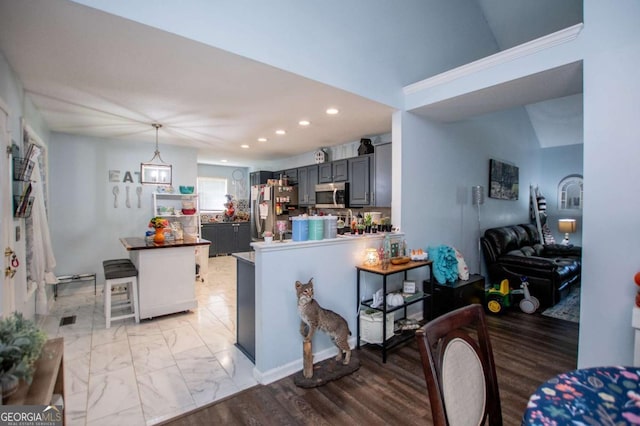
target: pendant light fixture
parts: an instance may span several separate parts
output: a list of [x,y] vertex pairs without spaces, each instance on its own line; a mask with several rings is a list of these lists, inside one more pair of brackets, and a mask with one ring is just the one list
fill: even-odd
[[[152,123],[152,127],[154,127],[156,132],[155,145],[155,150],[154,155],[150,161],[145,163],[141,163],[140,168],[140,174],[141,184],[170,185],[172,184],[172,168],[171,164],[165,163],[162,159],[158,147],[158,130],[163,126],[158,123]],[[157,159],[157,163],[153,161]]]

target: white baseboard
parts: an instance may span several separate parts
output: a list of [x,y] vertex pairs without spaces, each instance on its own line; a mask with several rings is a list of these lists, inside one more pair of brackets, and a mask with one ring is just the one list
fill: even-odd
[[[303,369],[303,359],[299,357],[299,359],[279,367],[262,372],[258,370],[254,366],[253,374],[255,379],[261,384],[266,385],[296,373]],[[337,348],[331,347],[313,354],[314,364],[336,356],[337,354]],[[352,349],[354,349],[356,345],[356,338],[352,336],[349,340],[349,344]]]

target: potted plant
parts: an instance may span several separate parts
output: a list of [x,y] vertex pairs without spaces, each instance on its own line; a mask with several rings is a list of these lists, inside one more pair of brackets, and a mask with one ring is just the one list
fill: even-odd
[[357,224],[356,226],[357,232],[360,236],[361,235],[363,234],[365,229],[365,225],[363,224]]
[[0,383],[2,387],[3,399],[12,394],[18,387],[20,379],[30,383],[33,377],[34,365],[40,354],[46,340],[46,334],[36,326],[34,322],[24,318],[21,313],[16,312],[0,321]]
[[365,215],[364,220],[365,232],[369,233],[371,232],[372,222],[373,224],[372,216],[368,213],[366,214]]

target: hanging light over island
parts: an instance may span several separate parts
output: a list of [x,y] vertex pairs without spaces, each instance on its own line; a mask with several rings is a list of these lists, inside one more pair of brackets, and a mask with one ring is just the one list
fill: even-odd
[[162,126],[162,124],[156,123],[152,123],[152,127],[154,127],[156,132],[155,143],[155,150],[154,155],[150,161],[145,163],[141,163],[140,168],[140,172],[141,184],[170,185],[172,184],[172,165],[164,162],[161,157],[158,146],[158,131]]

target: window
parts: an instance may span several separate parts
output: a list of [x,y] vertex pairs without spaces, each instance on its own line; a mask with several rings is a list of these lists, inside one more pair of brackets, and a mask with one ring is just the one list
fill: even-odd
[[197,182],[200,206],[200,211],[220,211],[224,210],[224,205],[227,201],[226,197],[227,191],[227,178],[198,177]]
[[558,186],[558,208],[561,210],[581,210],[583,203],[583,178],[579,175],[570,175],[561,180]]

